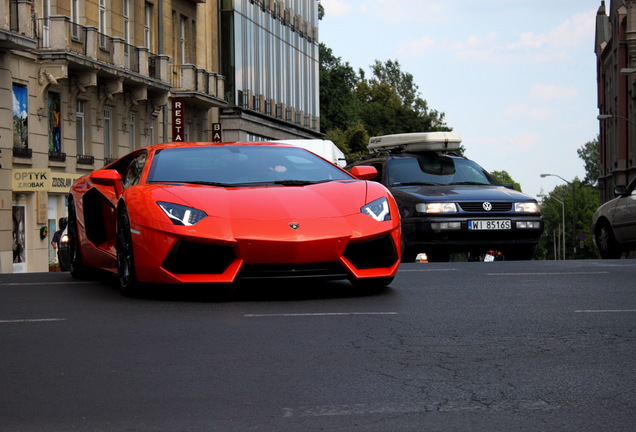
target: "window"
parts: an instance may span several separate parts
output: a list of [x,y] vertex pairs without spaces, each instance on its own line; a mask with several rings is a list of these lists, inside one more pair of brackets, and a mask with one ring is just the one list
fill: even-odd
[[106,0],[99,0],[98,11],[98,30],[100,34],[99,39],[100,47],[102,48],[106,47],[107,43],[107,38],[106,34],[108,33],[107,26]]
[[43,18],[42,25],[42,41],[44,47],[49,47],[50,41],[50,0],[43,0],[42,11]]
[[130,51],[131,40],[130,23],[131,18],[130,15],[130,0],[123,0],[123,28],[125,44],[124,49],[124,65],[126,69],[130,69],[130,57],[129,59]]
[[132,151],[135,149],[136,121],[136,114],[131,112],[129,115],[129,150]]
[[85,154],[85,119],[84,115],[85,107],[85,101],[78,100],[76,104],[76,133],[77,155],[79,156]]
[[151,49],[151,39],[152,35],[151,31],[152,13],[152,4],[146,2],[144,13],[144,47]]
[[187,36],[186,31],[187,33],[187,18],[181,14],[180,18],[179,39],[179,46],[180,52],[181,64],[185,64],[187,60],[186,57],[186,40]]
[[61,123],[60,100],[60,94],[50,92],[48,95],[48,105],[49,135],[49,152],[57,155],[61,154]]
[[103,129],[104,137],[103,135],[104,143],[104,157],[105,161],[113,159],[112,138],[112,108],[108,107],[103,109]]
[[19,85],[13,85],[13,148],[28,150],[28,144],[28,91],[27,87]]
[[79,14],[79,0],[71,0],[71,36],[76,39],[80,38]]

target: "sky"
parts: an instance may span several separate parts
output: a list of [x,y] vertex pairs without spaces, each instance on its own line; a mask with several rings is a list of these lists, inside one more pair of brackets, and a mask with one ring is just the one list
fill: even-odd
[[585,178],[584,164],[576,151],[597,137],[599,132],[594,44],[596,15],[602,0],[321,0],[326,15],[319,23],[319,40],[332,50],[334,55],[357,70],[362,69],[370,77],[370,66],[376,61],[398,60],[402,71],[412,74],[421,97],[426,100],[430,108],[444,113],[447,125],[462,136],[465,155],[489,171],[507,171],[527,195],[547,194],[565,182],[556,176],[540,178],[541,173],[555,174],[568,181]]

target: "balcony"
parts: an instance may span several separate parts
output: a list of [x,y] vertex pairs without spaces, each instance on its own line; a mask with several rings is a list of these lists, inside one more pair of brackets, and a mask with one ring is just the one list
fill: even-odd
[[198,68],[192,64],[186,64],[182,65],[172,65],[172,92],[175,98],[191,98],[195,104],[206,106],[222,106],[226,105],[224,98],[225,89],[224,85],[225,81],[224,76]]
[[13,147],[13,157],[27,159],[32,159],[32,149],[25,147]]
[[58,162],[65,162],[66,160],[66,153],[63,152],[53,151],[50,150],[48,154],[49,161]]
[[109,36],[98,32],[96,27],[78,25],[72,22],[65,16],[52,16],[46,19],[36,19],[36,25],[40,36],[37,47],[41,61],[65,60],[69,62],[69,68],[85,69],[90,68],[123,80],[131,84],[146,85],[158,88],[165,91],[169,90],[170,82],[168,71],[169,56],[150,53],[148,49],[143,47],[136,47],[125,43],[124,39]]
[[0,22],[0,51],[15,49],[35,49],[37,45],[37,41],[33,32],[33,22],[31,17],[32,13],[31,9],[32,5],[30,2],[18,2],[13,0],[9,2],[2,0],[0,3],[0,14],[3,18]]

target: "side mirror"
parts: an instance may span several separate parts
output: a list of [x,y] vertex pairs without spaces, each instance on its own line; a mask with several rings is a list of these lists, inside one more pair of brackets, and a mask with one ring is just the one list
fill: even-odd
[[378,172],[376,168],[372,166],[362,165],[358,165],[360,166],[355,166],[351,168],[350,173],[355,177],[361,180],[369,180],[374,178],[377,176]]
[[98,185],[106,186],[110,186],[114,187],[116,194],[119,195],[121,194],[123,190],[121,182],[122,179],[120,174],[117,170],[111,169],[104,169],[98,170],[92,172],[89,176],[92,182]]
[[619,185],[614,188],[614,192],[615,196],[626,196],[627,194],[627,190],[625,186],[623,185]]

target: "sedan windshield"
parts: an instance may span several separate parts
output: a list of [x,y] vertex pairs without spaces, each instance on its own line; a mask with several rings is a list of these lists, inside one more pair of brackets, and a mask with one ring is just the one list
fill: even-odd
[[336,180],[352,180],[350,175],[303,148],[268,146],[202,146],[198,147],[187,147],[169,148],[158,151],[154,156],[147,182],[160,183],[188,183],[220,186],[271,185],[298,186]]
[[420,185],[497,185],[498,183],[495,179],[475,162],[465,159],[434,155],[427,155],[414,158],[399,158],[391,160],[388,167],[389,185],[393,187],[397,186]]

